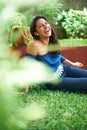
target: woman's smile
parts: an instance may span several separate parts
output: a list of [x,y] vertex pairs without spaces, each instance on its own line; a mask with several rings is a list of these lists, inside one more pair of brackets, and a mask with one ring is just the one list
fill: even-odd
[[47,34],[51,33],[51,29],[49,28],[45,30],[46,35]]

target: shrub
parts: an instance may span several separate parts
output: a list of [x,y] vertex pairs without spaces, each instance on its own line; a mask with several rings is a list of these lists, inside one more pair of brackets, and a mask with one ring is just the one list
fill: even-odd
[[58,15],[58,19],[57,17],[58,21],[58,24],[61,24],[62,28],[64,28],[66,32],[67,38],[87,38],[87,10],[85,9],[82,11],[70,9],[71,10],[65,11],[64,10],[59,14]]

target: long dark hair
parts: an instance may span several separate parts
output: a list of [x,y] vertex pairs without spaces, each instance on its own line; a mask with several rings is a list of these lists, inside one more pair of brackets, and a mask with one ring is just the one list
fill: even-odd
[[[39,40],[39,36],[35,35],[36,28],[36,24],[37,20],[39,20],[41,18],[45,20],[49,23],[49,21],[43,16],[35,16],[32,21],[30,26],[30,30],[31,34],[35,40]],[[54,32],[54,28],[51,26],[52,35],[50,37],[49,44],[57,44],[58,43],[58,39],[55,31]]]

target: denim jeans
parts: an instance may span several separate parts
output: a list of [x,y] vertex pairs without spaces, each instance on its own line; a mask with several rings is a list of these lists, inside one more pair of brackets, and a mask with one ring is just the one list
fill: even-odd
[[80,91],[87,92],[87,70],[85,69],[78,68],[67,65],[64,65],[64,70],[61,80],[62,81],[57,84],[50,84],[52,83],[48,84],[47,85],[48,89],[58,90],[62,90],[75,91]]

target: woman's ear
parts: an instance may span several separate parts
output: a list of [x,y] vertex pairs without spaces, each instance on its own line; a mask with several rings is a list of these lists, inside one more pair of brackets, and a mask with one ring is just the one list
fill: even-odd
[[40,35],[36,32],[33,33],[37,36],[38,36]]

